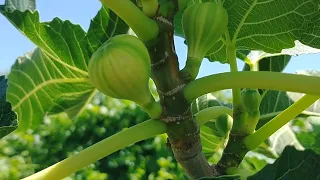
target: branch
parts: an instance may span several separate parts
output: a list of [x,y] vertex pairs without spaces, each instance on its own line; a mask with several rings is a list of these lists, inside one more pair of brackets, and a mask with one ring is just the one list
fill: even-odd
[[221,90],[233,88],[252,88],[267,89],[283,91],[297,92],[320,96],[320,77],[293,74],[289,74],[276,72],[226,72],[228,73],[223,73],[212,75],[198,79],[189,83],[184,89],[184,94],[187,101],[190,102],[194,101],[196,98],[208,93]]
[[250,150],[252,150],[256,148],[269,137],[275,132],[291,120],[297,116],[306,109],[319,99],[320,96],[305,95],[288,108],[272,119],[253,134],[250,135],[244,138],[244,143],[246,147]]

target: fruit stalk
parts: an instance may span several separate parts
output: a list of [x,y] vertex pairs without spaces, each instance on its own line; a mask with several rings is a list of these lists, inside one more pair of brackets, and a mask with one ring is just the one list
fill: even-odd
[[[202,59],[198,59],[190,57],[188,57],[186,63],[185,67],[181,70],[181,73],[184,75],[190,76],[190,77],[192,80],[196,79],[197,76],[201,65]],[[189,78],[189,77],[185,77],[188,78]]]
[[252,150],[256,148],[269,137],[275,132],[291,120],[297,116],[306,109],[319,99],[320,96],[316,96],[310,95],[307,94],[293,104],[285,110],[271,120],[255,132],[255,133],[244,138],[244,145],[250,150]]
[[133,3],[129,0],[100,0],[101,2],[113,11],[123,20],[128,24],[140,39],[144,42],[148,42],[153,40],[157,38],[159,31],[159,29],[157,23],[153,20],[148,17]]

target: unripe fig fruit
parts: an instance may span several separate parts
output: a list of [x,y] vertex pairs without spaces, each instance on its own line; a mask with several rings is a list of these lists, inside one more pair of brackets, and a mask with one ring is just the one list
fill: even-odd
[[233,119],[230,115],[226,114],[223,114],[219,116],[216,120],[215,125],[217,129],[224,137],[228,137],[233,125]]
[[194,80],[194,74],[199,72],[196,69],[192,70],[193,66],[199,68],[203,58],[204,58],[207,53],[221,37],[223,33],[227,30],[228,20],[228,14],[226,10],[221,3],[207,2],[202,3],[196,3],[190,6],[184,11],[182,19],[182,24],[185,36],[186,41],[188,46],[188,58],[186,64],[186,68],[190,67],[188,71],[194,71],[190,73]]
[[[101,92],[109,96],[114,98],[132,100],[144,108],[148,111],[158,111],[162,108],[157,105],[150,92],[148,85],[151,72],[150,57],[147,49],[143,43],[136,37],[129,35],[118,35],[111,38],[102,45],[93,55],[90,60],[88,70],[89,74],[89,78],[93,85]],[[150,116],[156,116],[151,114],[148,112]]]
[[241,93],[241,95],[242,101],[246,109],[249,113],[252,112],[259,111],[260,104],[261,102],[261,98],[260,94],[257,89],[243,89]]

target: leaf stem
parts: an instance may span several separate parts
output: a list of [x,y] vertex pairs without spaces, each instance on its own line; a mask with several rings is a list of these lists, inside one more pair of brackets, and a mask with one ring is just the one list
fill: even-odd
[[158,37],[159,32],[159,28],[157,23],[153,20],[148,17],[133,3],[129,0],[100,0],[103,4],[110,8],[113,11],[122,19],[128,24],[140,39],[144,42],[148,42],[153,40]]
[[320,96],[320,77],[295,74],[291,74],[275,72],[228,72],[226,73],[221,73],[208,76],[195,80],[189,83],[184,89],[184,93],[185,97],[188,102],[193,102],[196,98],[208,93],[221,90],[233,88],[252,88],[267,89],[283,91],[297,92]]
[[35,174],[24,179],[27,180],[55,180],[64,178],[75,172],[108,155],[131,144],[150,138],[156,135],[165,133],[167,130],[166,125],[162,122],[158,120],[149,120],[144,122],[124,130],[101,141],[85,149],[77,154],[55,164]]
[[223,114],[228,114],[232,116],[232,109],[229,108],[224,106],[213,106],[215,107],[210,107],[203,110],[195,114],[195,118],[200,126],[204,125],[207,121],[215,119],[219,116]]
[[252,61],[251,59],[250,59],[244,54],[238,51],[236,53],[237,58],[241,59],[243,61],[247,64],[250,65]]
[[319,96],[307,95],[306,95],[297,101],[292,105],[275,117],[259,129],[253,134],[250,135],[244,138],[244,145],[250,150],[252,150],[256,148],[275,132],[291,120],[297,116],[306,109],[319,99]]

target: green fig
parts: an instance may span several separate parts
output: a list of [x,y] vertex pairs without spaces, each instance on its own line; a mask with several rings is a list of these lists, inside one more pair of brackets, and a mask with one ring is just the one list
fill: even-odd
[[158,118],[161,113],[161,108],[159,104],[155,102],[153,97],[150,92],[148,84],[151,72],[151,66],[150,57],[147,49],[143,43],[136,37],[129,35],[118,35],[111,38],[102,45],[93,55],[90,60],[88,69],[89,75],[89,79],[94,86],[101,92],[109,96],[114,98],[132,100],[147,110],[149,114],[152,118]]
[[257,89],[243,89],[241,93],[241,95],[242,101],[248,113],[252,112],[259,111],[260,104],[261,102],[261,98],[260,94]]
[[223,33],[227,30],[228,20],[228,13],[222,3],[206,2],[203,3],[196,3],[190,6],[184,11],[182,19],[182,23],[183,29],[185,36],[186,42],[188,46],[188,52],[186,65],[183,71],[188,72],[194,80],[198,73],[202,60],[208,52],[221,37]]

